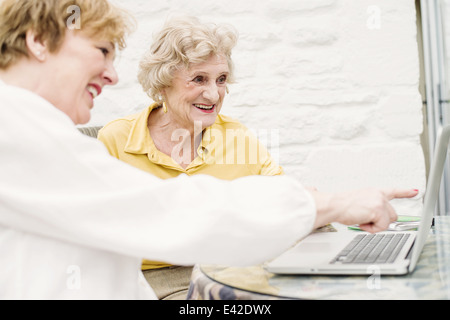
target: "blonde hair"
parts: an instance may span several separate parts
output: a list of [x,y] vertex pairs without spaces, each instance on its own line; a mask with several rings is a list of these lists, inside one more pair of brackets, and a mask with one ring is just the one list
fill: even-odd
[[233,27],[226,25],[204,24],[194,17],[178,17],[167,21],[162,30],[155,35],[153,43],[150,48],[141,61],[139,67],[138,79],[144,91],[156,102],[162,102],[161,90],[171,86],[174,74],[177,69],[181,67],[189,68],[190,65],[204,62],[213,54],[224,55],[227,60],[230,72],[227,82],[232,84],[234,77],[234,66],[231,58],[232,50],[237,43],[238,35]]
[[26,42],[26,32],[32,29],[43,42],[47,44],[50,52],[55,52],[60,48],[70,21],[74,13],[70,8],[79,7],[81,25],[79,31],[89,36],[110,41],[120,50],[126,47],[125,37],[134,27],[134,20],[127,12],[112,5],[106,0],[0,0],[0,69],[5,69],[17,62],[20,58],[29,57]]

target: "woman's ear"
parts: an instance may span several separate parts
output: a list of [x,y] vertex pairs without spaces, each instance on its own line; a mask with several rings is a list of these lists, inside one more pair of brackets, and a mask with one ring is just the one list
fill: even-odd
[[44,42],[42,42],[41,38],[38,36],[34,30],[28,30],[26,34],[26,44],[30,55],[37,59],[37,60],[41,62],[45,61],[47,53],[47,48]]

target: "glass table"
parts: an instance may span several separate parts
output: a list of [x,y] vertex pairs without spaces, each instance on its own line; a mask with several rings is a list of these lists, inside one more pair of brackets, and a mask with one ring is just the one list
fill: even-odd
[[264,269],[263,265],[243,268],[212,265],[199,265],[194,268],[188,298],[192,300],[259,300],[282,299],[386,299],[390,300],[397,299],[405,300],[414,299],[450,299],[450,217],[444,216],[435,217],[435,224],[431,230],[418,264],[413,273],[402,276],[381,276],[374,272],[365,276],[324,276],[276,275],[268,272]]

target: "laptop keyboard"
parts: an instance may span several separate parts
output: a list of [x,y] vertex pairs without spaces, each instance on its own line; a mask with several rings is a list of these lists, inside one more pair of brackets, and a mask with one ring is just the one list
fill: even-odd
[[411,235],[407,233],[395,233],[391,234],[362,234],[355,237],[330,263],[342,263],[346,264],[351,263],[368,263],[373,264],[390,263],[394,262],[408,238]]

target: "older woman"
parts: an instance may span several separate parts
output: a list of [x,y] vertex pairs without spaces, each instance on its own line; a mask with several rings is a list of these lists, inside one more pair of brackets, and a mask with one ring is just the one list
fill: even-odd
[[139,79],[143,88],[155,102],[138,114],[116,120],[106,125],[99,133],[99,139],[105,144],[112,155],[139,168],[149,172],[161,178],[175,177],[182,173],[191,174],[207,174],[227,180],[249,175],[281,175],[283,170],[273,160],[265,148],[242,124],[235,120],[220,114],[227,91],[227,85],[232,81],[234,76],[231,52],[237,40],[237,34],[230,27],[201,24],[195,17],[170,20],[156,38],[150,50],[140,63]]
[[[238,37],[236,31],[227,25],[206,24],[193,17],[170,19],[160,32],[156,34],[153,44],[140,63],[139,80],[144,90],[155,102],[138,114],[116,120],[106,125],[99,133],[99,138],[107,147],[111,155],[138,168],[164,179],[178,176],[183,173],[189,175],[206,174],[222,179],[228,180],[251,175],[279,175],[283,172],[281,167],[276,164],[262,144],[239,122],[226,116],[220,114],[229,85],[234,79],[234,70],[231,56]],[[146,278],[160,299],[183,299],[188,291],[191,267],[175,267],[167,263],[144,260],[142,268]]]
[[[226,183],[208,176],[162,180],[118,161],[109,155],[101,143],[78,132],[74,124],[87,123],[95,99],[106,85],[114,85],[118,80],[113,64],[116,47],[122,47],[129,20],[123,11],[102,0],[1,0],[0,5],[0,148],[0,262],[0,299],[122,299],[157,298],[139,271],[143,257],[179,265],[189,265],[197,262],[236,265],[255,264],[275,256],[316,227],[334,221],[345,223],[372,223],[367,230],[375,231],[385,228],[395,215],[388,202],[393,197],[410,197],[417,193],[407,190],[386,192],[374,191],[359,195],[309,193],[298,183],[287,177],[250,177]],[[74,8],[81,12],[80,29],[67,27],[73,20]]]
[[[99,138],[107,147],[111,155],[136,167],[164,179],[178,176],[183,173],[188,175],[205,174],[228,180],[250,175],[279,175],[283,172],[281,167],[275,163],[265,148],[242,124],[235,120],[220,114],[227,91],[229,83],[233,82],[234,70],[231,55],[237,40],[237,33],[231,28],[225,25],[204,24],[192,17],[171,19],[156,36],[154,42],[140,64],[139,80],[143,88],[155,102],[140,113],[116,120],[106,125],[99,133]],[[166,263],[144,260],[142,269],[146,278],[155,290],[159,298],[166,299],[184,298],[188,290],[191,267],[175,267]]]

